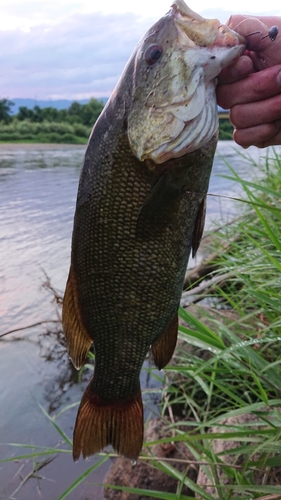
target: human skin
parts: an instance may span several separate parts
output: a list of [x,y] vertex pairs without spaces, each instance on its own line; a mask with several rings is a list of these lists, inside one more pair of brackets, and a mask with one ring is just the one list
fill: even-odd
[[[230,109],[230,120],[235,127],[233,137],[238,144],[245,148],[254,145],[260,148],[268,146],[281,144],[281,17],[274,17],[264,16],[259,18],[239,15],[235,15],[230,17],[227,23],[231,28],[247,38],[247,50],[235,63],[222,71],[219,77],[219,83],[217,89],[217,102],[223,109]],[[273,42],[269,37],[262,38],[269,30],[271,26],[279,27],[279,33]],[[262,32],[252,35],[246,36],[256,31]]]

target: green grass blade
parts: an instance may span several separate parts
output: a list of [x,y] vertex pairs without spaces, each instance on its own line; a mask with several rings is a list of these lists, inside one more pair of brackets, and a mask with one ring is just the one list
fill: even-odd
[[57,500],[63,500],[79,486],[93,471],[97,469],[109,459],[109,456],[105,456],[102,458],[95,464],[88,469],[75,480],[59,497]]
[[[224,349],[225,347],[224,343],[223,342],[213,331],[192,315],[186,310],[181,307],[179,309],[179,315],[181,319],[195,327],[197,331],[203,335],[203,340],[205,343],[207,338],[211,344],[211,345],[215,346],[219,349]],[[190,331],[189,334],[191,334]]]
[[39,406],[44,415],[45,415],[55,428],[57,431],[59,433],[66,443],[68,443],[71,448],[72,448],[72,441],[64,432],[61,428],[50,415],[46,412],[44,408],[39,404]]
[[134,488],[118,486],[114,485],[104,484],[104,488],[127,492],[130,493],[141,496],[164,500],[194,500],[194,497],[187,496],[181,494],[180,497],[175,493],[162,492],[154,490],[147,490],[139,488]]

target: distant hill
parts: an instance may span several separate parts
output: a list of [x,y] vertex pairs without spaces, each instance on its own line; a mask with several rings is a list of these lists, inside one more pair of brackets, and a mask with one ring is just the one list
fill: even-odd
[[[70,107],[74,100],[68,100],[64,99],[58,100],[38,100],[30,98],[12,98],[8,100],[10,100],[16,104],[11,108],[12,114],[13,115],[18,113],[20,106],[24,106],[32,110],[34,106],[37,105],[41,108],[52,107],[59,109],[66,109]],[[75,101],[83,105],[89,102],[90,99],[86,99],[82,100]],[[101,101],[105,104],[109,98],[106,97],[102,97],[96,99]],[[218,106],[218,111],[225,113],[229,110],[225,110]]]
[[[64,99],[58,100],[38,100],[29,98],[23,99],[25,98],[12,98],[10,99],[14,104],[11,109],[13,115],[18,113],[19,107],[23,106],[32,109],[37,104],[40,108],[53,107],[57,109],[66,109],[70,107],[74,100],[68,100]],[[83,105],[88,103],[90,99],[86,99],[82,100],[75,101]],[[109,98],[101,97],[103,98],[97,98],[97,100],[100,100],[105,104]]]

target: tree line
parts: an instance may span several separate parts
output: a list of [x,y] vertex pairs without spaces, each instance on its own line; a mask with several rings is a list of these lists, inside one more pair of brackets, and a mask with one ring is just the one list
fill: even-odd
[[53,107],[40,108],[37,104],[31,109],[24,106],[19,107],[19,111],[16,115],[12,115],[12,108],[14,104],[11,100],[4,98],[0,100],[0,123],[9,124],[14,120],[22,121],[27,120],[33,123],[41,123],[45,121],[50,122],[66,122],[72,124],[77,123],[86,126],[92,126],[97,119],[103,108],[103,102],[94,98],[90,99],[88,103],[83,105],[76,101],[75,101],[66,109],[59,110]]
[[[53,107],[40,108],[37,104],[31,109],[24,106],[19,107],[18,113],[12,116],[12,108],[14,103],[8,99],[4,98],[0,100],[0,142],[37,142],[86,144],[92,128],[103,108],[103,102],[93,98],[87,103],[83,105],[75,101],[66,109],[59,110]],[[232,139],[233,127],[227,118],[220,119],[219,136],[219,140]]]

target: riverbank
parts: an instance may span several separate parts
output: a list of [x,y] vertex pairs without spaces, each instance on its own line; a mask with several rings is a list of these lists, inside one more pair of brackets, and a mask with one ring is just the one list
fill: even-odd
[[83,144],[87,143],[93,124],[95,123],[103,108],[103,102],[92,98],[85,105],[75,101],[66,109],[59,109],[51,107],[41,108],[36,104],[32,110],[24,106],[19,107],[19,111],[16,115],[12,115],[11,109],[13,105],[12,101],[2,100],[2,114],[0,124],[0,142],[8,143],[13,142],[44,143],[79,144]]
[[[28,119],[20,121],[15,119],[11,122],[6,124],[0,121],[0,145],[17,144],[49,144],[86,145],[91,132],[92,126],[79,123],[74,123],[53,121],[32,122]],[[228,119],[223,118],[219,120],[219,140],[232,140],[233,127]]]
[[[20,150],[29,151],[33,151],[34,149],[43,151],[48,150],[52,151],[53,150],[58,150],[58,151],[62,149],[63,145],[59,143],[58,144],[54,143],[44,143],[30,142],[14,143],[12,142],[8,143],[0,142],[0,151],[16,151]],[[71,150],[72,149],[74,150],[78,148],[85,149],[85,145],[73,144],[67,144],[67,148]]]

